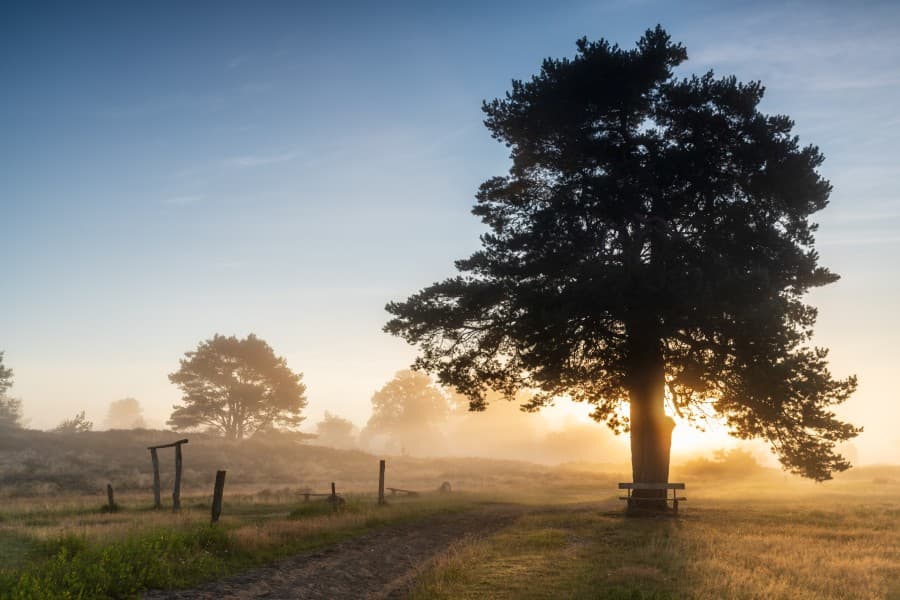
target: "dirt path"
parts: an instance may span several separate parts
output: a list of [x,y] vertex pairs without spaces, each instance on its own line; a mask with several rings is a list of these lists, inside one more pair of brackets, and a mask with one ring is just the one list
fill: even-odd
[[288,599],[296,598],[315,599],[401,598],[412,583],[418,567],[457,540],[466,536],[483,536],[498,530],[525,512],[525,508],[512,505],[492,505],[475,510],[430,518],[424,521],[392,526],[345,541],[312,554],[299,555],[189,590],[149,592],[143,597],[147,600],[170,599],[242,599],[255,598]]

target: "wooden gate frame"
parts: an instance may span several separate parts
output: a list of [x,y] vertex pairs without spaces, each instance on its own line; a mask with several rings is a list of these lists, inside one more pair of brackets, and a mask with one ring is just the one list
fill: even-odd
[[180,495],[182,468],[182,451],[181,446],[188,443],[188,439],[183,439],[170,443],[147,447],[151,454],[154,478],[154,509],[161,509],[161,498],[158,449],[171,447],[175,447],[175,476],[173,494],[173,511],[180,511]]

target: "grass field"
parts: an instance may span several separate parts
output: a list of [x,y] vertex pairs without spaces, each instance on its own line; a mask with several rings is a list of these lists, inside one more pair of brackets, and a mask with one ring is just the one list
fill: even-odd
[[660,599],[664,598],[819,599],[900,599],[900,485],[881,490],[861,489],[869,498],[829,489],[808,493],[767,494],[748,490],[744,498],[698,496],[677,518],[647,519],[626,518],[615,504],[555,506],[521,517],[514,525],[487,538],[462,540],[432,562],[420,577],[411,597],[418,599],[447,598],[561,598]]
[[[687,500],[678,519],[624,518],[615,483],[628,475],[587,464],[553,468],[508,460],[389,458],[388,485],[432,491],[445,479],[457,490],[448,496],[432,493],[378,507],[371,493],[377,478],[377,458],[366,454],[276,442],[232,446],[199,437],[190,441],[183,512],[151,511],[145,443],[161,433],[144,432],[136,439],[117,431],[50,444],[48,434],[25,432],[1,442],[0,497],[0,598],[128,598],[148,589],[171,589],[190,586],[401,523],[419,523],[426,533],[430,516],[467,510],[498,500],[526,506],[521,517],[488,535],[463,539],[420,566],[412,598],[900,598],[900,467],[854,469],[827,484],[812,484],[772,470],[716,462],[689,469],[673,468],[673,480],[687,481]],[[222,521],[214,528],[209,525],[211,479],[220,464],[230,465]],[[302,489],[324,490],[333,478],[348,502],[337,515],[325,503],[303,503]],[[116,481],[120,512],[104,513],[105,481]]]
[[[625,517],[611,492],[598,501],[586,503],[583,490],[547,489],[526,498],[530,509],[510,526],[486,538],[461,540],[424,566],[411,597],[419,598],[900,598],[900,485],[882,485],[868,491],[851,482],[834,488],[788,489],[775,494],[733,485],[726,494],[713,487],[696,489],[678,518],[638,519]],[[5,505],[0,514],[0,598],[91,598],[136,596],[143,589],[180,587],[212,579],[294,553],[312,550],[370,530],[419,519],[426,526],[429,515],[471,509],[489,499],[483,495],[431,495],[378,507],[371,497],[349,497],[344,511],[334,515],[325,503],[304,503],[295,491],[231,497],[220,525],[210,528],[207,498],[188,498],[181,514],[147,510],[145,499],[124,500],[121,512],[102,513],[93,498],[56,498],[42,504],[24,499]],[[508,493],[497,497],[506,501],[520,495]]]
[[461,495],[445,496],[433,495],[417,501],[394,501],[388,506],[377,507],[373,498],[348,496],[342,511],[334,513],[330,505],[322,501],[305,503],[299,493],[284,491],[278,494],[246,495],[229,499],[219,525],[210,526],[208,498],[186,498],[181,513],[147,510],[145,499],[123,500],[120,511],[107,514],[84,498],[56,498],[46,504],[24,499],[4,507],[0,515],[0,598],[110,598],[133,597],[142,590],[184,587],[278,559],[286,555],[309,551],[373,529],[473,507],[479,499]]

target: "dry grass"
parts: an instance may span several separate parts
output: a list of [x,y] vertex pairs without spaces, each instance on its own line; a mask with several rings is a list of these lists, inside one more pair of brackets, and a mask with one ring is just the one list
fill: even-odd
[[[421,490],[435,489],[444,480],[466,493],[394,501],[389,507],[376,507],[370,493],[377,479],[377,457],[274,440],[232,446],[216,440],[193,436],[186,452],[184,511],[150,511],[149,462],[144,446],[163,432],[111,432],[60,441],[38,432],[21,432],[16,440],[1,440],[0,515],[0,597],[21,584],[21,573],[32,573],[36,587],[54,598],[74,569],[81,569],[81,581],[89,583],[110,573],[106,596],[127,597],[148,586],[168,587],[193,583],[289,554],[328,544],[378,526],[452,510],[463,510],[489,499],[531,504],[532,511],[512,526],[488,538],[459,542],[425,569],[414,598],[900,598],[900,467],[855,469],[826,485],[812,484],[763,468],[752,478],[715,467],[716,477],[686,476],[688,501],[679,520],[649,521],[623,518],[614,483],[629,479],[628,474],[583,464],[554,469],[507,460],[389,458],[388,485]],[[323,492],[333,479],[349,501],[341,514],[303,509],[301,491],[304,487]],[[212,475],[224,462],[229,466],[223,521],[212,531],[208,524]],[[149,561],[158,571],[136,574],[128,570],[145,555],[157,557],[161,543],[170,559]],[[107,479],[115,483],[121,512],[101,513]],[[57,579],[37,579],[53,565]],[[71,486],[86,493],[77,496],[61,493]],[[25,495],[29,490],[46,488],[54,493]]]
[[900,485],[863,490],[869,497],[848,497],[846,489],[818,487],[812,495],[803,486],[762,496],[741,492],[741,500],[709,489],[693,496],[679,519],[626,519],[614,502],[591,506],[554,507],[522,517],[516,524],[487,539],[465,541],[448,550],[424,571],[412,598],[738,598],[755,599],[900,598]]

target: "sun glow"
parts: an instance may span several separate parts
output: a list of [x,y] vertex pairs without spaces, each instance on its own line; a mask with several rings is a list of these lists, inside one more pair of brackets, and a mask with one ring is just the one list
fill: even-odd
[[[715,449],[730,448],[737,445],[738,440],[728,435],[726,426],[720,421],[711,419],[703,423],[703,430],[687,420],[671,414],[676,423],[672,437],[672,454],[685,455],[711,451]],[[551,428],[564,428],[568,422],[595,423],[589,416],[592,408],[589,404],[578,403],[565,398],[556,401],[554,405],[541,409],[540,414]],[[630,434],[618,436],[626,448],[630,447]],[[618,409],[619,416],[628,417],[629,408],[626,404]],[[596,423],[598,427],[605,427],[605,425]]]
[[676,424],[672,436],[672,454],[689,454],[716,449],[729,448],[735,446],[737,442],[733,437],[729,436],[723,423],[717,422],[709,422],[704,425],[703,431],[685,420],[675,417]]

